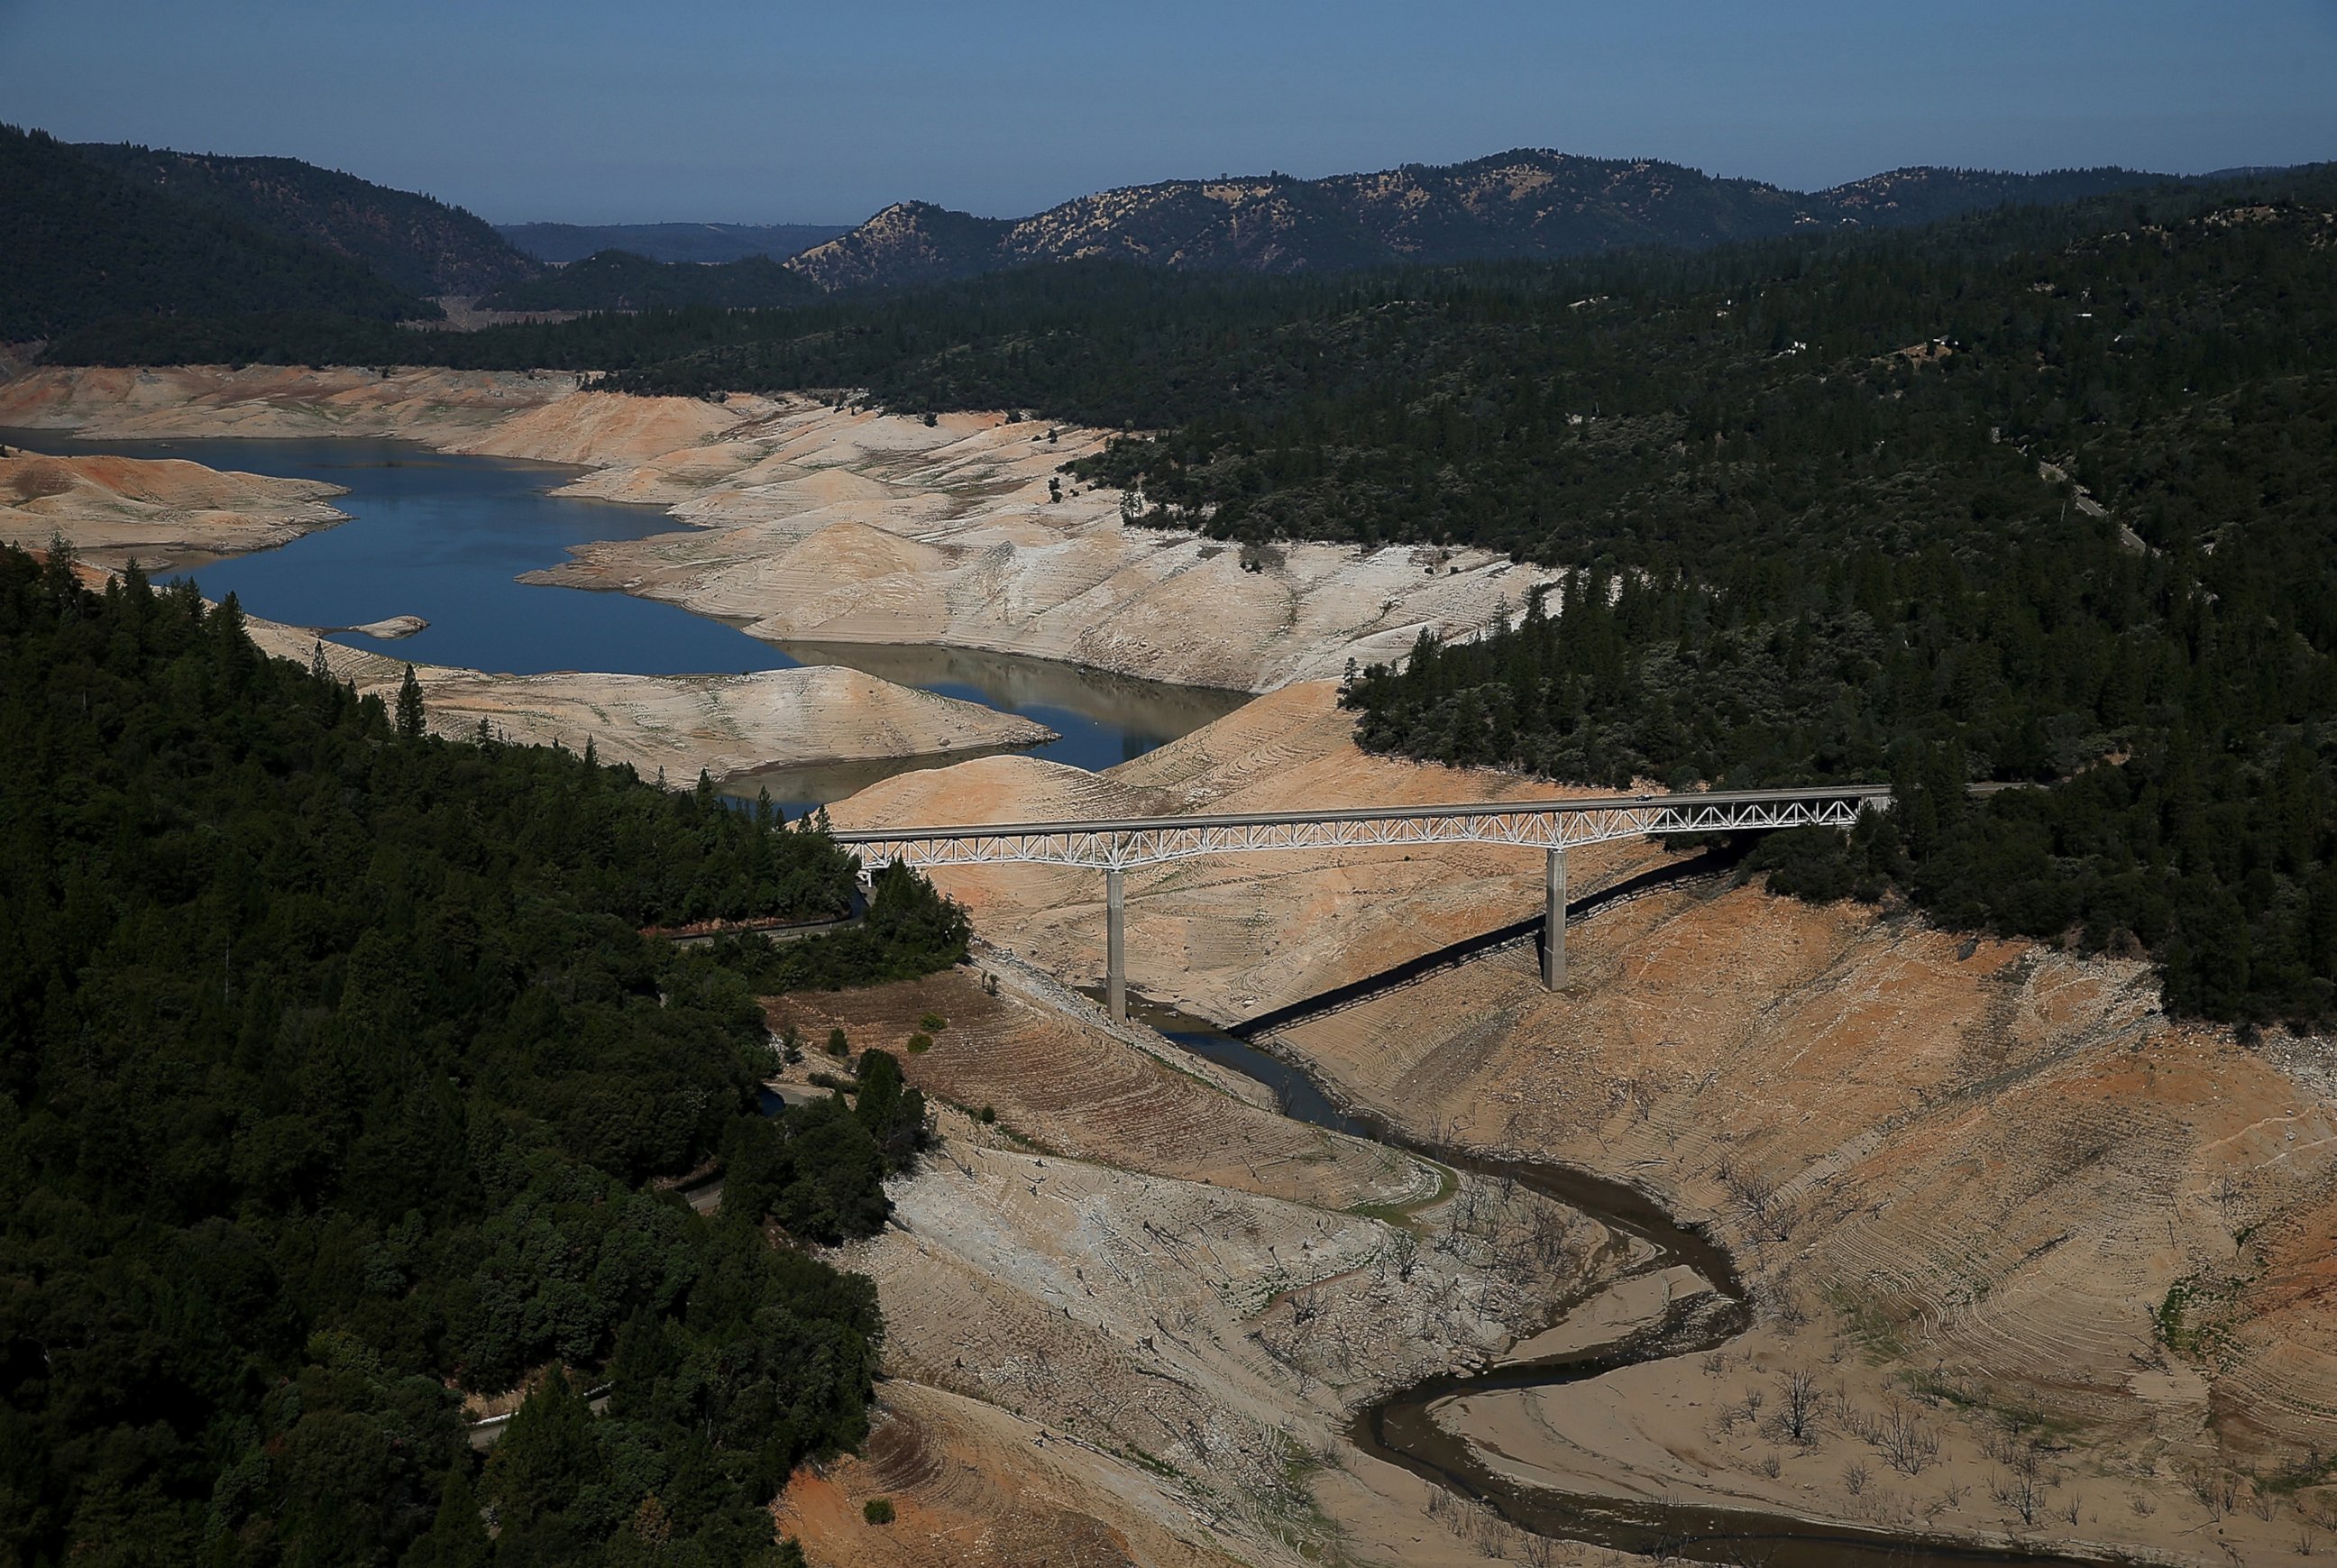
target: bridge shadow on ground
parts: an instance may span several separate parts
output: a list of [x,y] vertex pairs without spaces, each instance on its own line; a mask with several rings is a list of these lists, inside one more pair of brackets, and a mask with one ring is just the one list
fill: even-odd
[[[1539,956],[1542,945],[1543,914],[1537,914],[1443,946],[1389,968],[1230,1025],[1224,1032],[1243,1042],[1304,1021],[1340,1011],[1511,945],[1530,941]],[[1759,836],[1747,833],[1678,860],[1621,879],[1568,903],[1565,917],[1569,925],[1658,891],[1727,875],[1746,857]]]

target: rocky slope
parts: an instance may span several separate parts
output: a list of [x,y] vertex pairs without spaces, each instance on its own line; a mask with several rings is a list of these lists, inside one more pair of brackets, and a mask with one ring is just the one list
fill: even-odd
[[[1628,1175],[1725,1240],[1747,1270],[1762,1308],[1756,1330],[1717,1360],[1640,1367],[1567,1394],[1472,1395],[1442,1416],[1501,1471],[1531,1482],[1755,1506],[1893,1526],[2169,1549],[2181,1560],[2261,1560],[2319,1535],[2337,1509],[2320,1461],[2337,1402],[2326,1241],[2337,1169],[2327,1041],[2239,1045],[2226,1033],[2169,1026],[2143,965],[1942,935],[1911,917],[1852,906],[1813,908],[1745,890],[1652,898],[1584,925],[1570,942],[1575,984],[1551,997],[1519,963],[1482,963],[1289,1031],[1280,1043],[1403,1125]],[[1776,1401],[1796,1371],[1817,1380],[1816,1416],[1804,1440],[1779,1429]]]
[[1166,266],[1280,272],[1332,270],[1389,263],[1569,256],[1636,245],[1706,246],[1811,229],[1918,224],[2008,201],[2046,203],[2151,182],[2156,177],[2113,168],[2027,175],[1931,168],[1904,169],[1818,192],[1796,192],[1753,181],[1719,179],[1664,161],[1599,159],[1525,148],[1442,168],[1419,165],[1309,181],[1281,175],[1159,182],[1086,195],[1021,220],[981,219],[924,202],[899,202],[843,236],[797,255],[787,264],[827,289],[935,280],[1041,261],[1101,257]]
[[72,430],[91,437],[370,436],[405,437],[436,446],[454,446],[513,415],[572,397],[579,387],[572,374],[295,367],[259,366],[149,368],[77,367],[35,368],[0,383],[0,426]]
[[320,482],[219,471],[188,461],[95,456],[55,457],[0,449],[0,542],[38,549],[60,536],[92,564],[118,567],[132,557],[150,566],[184,564],[192,559],[268,548],[347,519],[326,498],[345,494],[341,487]]

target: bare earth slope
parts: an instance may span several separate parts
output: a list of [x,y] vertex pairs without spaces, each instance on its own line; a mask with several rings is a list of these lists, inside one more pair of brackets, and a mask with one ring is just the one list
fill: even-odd
[[1099,448],[1107,435],[968,414],[924,422],[792,400],[639,398],[580,390],[572,374],[213,367],[161,370],[44,368],[0,383],[0,425],[77,428],[92,436],[394,435],[450,450],[593,466],[567,492],[669,507],[688,531],[590,546],[541,580],[636,593],[738,621],[771,641],[933,642],[1062,660],[1156,680],[1255,691],[1340,673],[1347,662],[1400,657],[1424,628],[1441,638],[1472,634],[1521,608],[1546,573],[1481,551],[1299,545],[1253,556],[1211,541],[1124,526],[1117,491],[1048,491],[1061,464]]
[[[879,1431],[866,1455],[798,1474],[778,1513],[816,1563],[1286,1563],[1323,1560],[1334,1542],[1376,1560],[1431,1528],[1421,1483],[1338,1442],[1349,1411],[1379,1390],[1457,1363],[1481,1365],[1546,1320],[1558,1298],[1599,1279],[1625,1255],[1606,1233],[1537,1196],[1278,1117],[1254,1085],[1175,1065],[1179,1054],[1148,1030],[1112,1027],[1045,976],[992,951],[975,954],[997,993],[967,969],[875,991],[793,996],[771,1003],[772,1023],[816,1041],[840,1024],[855,1046],[891,1048],[914,1081],[945,1102],[992,1105],[995,1126],[945,1110],[943,1146],[894,1190],[899,1224],[837,1259],[876,1279],[888,1328]],[[895,1502],[894,1524],[869,1526],[860,1504],[877,1494]],[[934,1044],[908,1049],[921,1027]]]
[[[563,671],[522,676],[417,664],[431,729],[450,737],[467,738],[484,721],[503,739],[521,743],[560,743],[579,751],[590,741],[602,762],[630,764],[645,778],[661,773],[677,785],[694,779],[701,769],[718,778],[755,769],[809,762],[939,755],[1040,744],[1055,738],[1052,731],[1029,720],[835,667],[805,667],[738,675],[639,676]],[[407,665],[390,657],[321,642],[313,631],[249,619],[252,641],[270,653],[308,662],[320,645],[329,669],[360,691],[392,701]]]
[[347,518],[325,499],[346,493],[338,486],[320,482],[220,472],[192,462],[101,456],[53,457],[18,452],[0,456],[0,542],[40,549],[60,535],[92,563],[116,567],[133,557],[150,564],[269,548]]
[[1118,492],[1070,490],[1051,501],[1048,486],[1061,464],[1099,448],[1102,432],[1041,429],[998,416],[943,415],[934,424],[796,403],[734,427],[719,441],[604,470],[573,485],[574,492],[662,504],[704,531],[592,545],[544,580],[621,589],[742,621],[758,636],[820,642],[931,642],[1059,659],[1158,680],[1261,691],[1295,680],[1339,674],[1347,661],[1399,657],[1424,626],[1442,636],[1475,632],[1501,613],[1519,612],[1543,573],[1483,553],[1294,545],[1257,557],[1211,541],[1124,526]]
[[[1521,963],[1481,963],[1293,1029],[1279,1042],[1399,1124],[1477,1146],[1577,1162],[1637,1181],[1726,1240],[1758,1291],[1760,1325],[1721,1362],[1651,1364],[1563,1392],[1476,1395],[1444,1406],[1443,1420],[1505,1475],[1568,1487],[1748,1504],[1907,1528],[2176,1547],[2181,1554],[2287,1553],[2331,1505],[2314,1488],[2277,1495],[2275,1472],[2327,1446],[2337,1408],[2328,1247],[2337,1162],[2326,1042],[2244,1050],[2224,1032],[2170,1027],[2144,965],[1955,937],[1855,906],[1815,909],[1744,888],[1717,897],[1661,896],[1585,924],[1571,941],[1574,985],[1550,996]],[[1821,1391],[1810,1440],[1795,1443],[1777,1428],[1785,1377],[1811,1371]]]

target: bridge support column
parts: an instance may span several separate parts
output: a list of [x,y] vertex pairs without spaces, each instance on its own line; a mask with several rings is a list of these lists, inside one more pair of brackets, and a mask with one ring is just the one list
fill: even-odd
[[1544,937],[1542,946],[1542,980],[1546,989],[1556,990],[1566,982],[1565,924],[1568,882],[1566,849],[1553,847],[1548,850],[1546,867],[1546,900]]
[[1124,946],[1124,924],[1125,906],[1123,871],[1116,867],[1107,868],[1107,999],[1110,1016],[1115,1022],[1126,1023],[1127,1017]]

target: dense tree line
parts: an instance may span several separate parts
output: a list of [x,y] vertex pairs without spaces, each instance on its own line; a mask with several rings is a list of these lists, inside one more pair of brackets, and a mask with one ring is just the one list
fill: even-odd
[[[231,601],[210,612],[188,584],[156,590],[134,572],[92,593],[60,549],[46,563],[0,549],[0,1558],[17,1563],[780,1563],[766,1504],[800,1457],[859,1440],[881,1334],[872,1287],[768,1238],[766,1221],[802,1242],[868,1233],[886,1217],[882,1177],[914,1155],[924,1116],[891,1063],[864,1058],[859,1096],[762,1116],[756,1096],[773,1049],[756,999],[758,950],[681,951],[638,929],[700,916],[831,916],[847,906],[853,863],[818,831],[778,830],[704,791],[673,794],[562,750],[435,740],[326,676],[256,652]],[[886,975],[949,963],[951,910],[915,881],[886,884],[875,958]],[[465,1438],[458,1396],[510,1389],[542,1378],[482,1468]],[[659,1186],[727,1159],[738,1172],[711,1219]],[[862,978],[844,952],[806,963],[828,985]]]
[[[2226,1020],[2326,1024],[2337,1008],[2337,295],[2328,288],[2337,218],[2301,203],[2127,228],[1955,278],[1926,272],[1920,250],[1871,278],[1863,267],[1733,302],[1830,351],[1804,371],[1801,351],[1684,366],[1674,411],[1626,410],[1656,432],[1591,462],[1551,556],[1595,562],[1511,630],[1473,642],[1419,648],[1403,670],[1364,671],[1348,690],[1366,746],[1606,783],[1892,779],[1899,809],[1852,839],[1781,840],[1765,850],[1777,887],[1825,897],[1900,885],[1941,921],[2158,956],[2170,1008]],[[1615,350],[1662,363],[1662,334],[1623,329]],[[1967,802],[1972,779],[2057,785]],[[1930,347],[1916,357],[1877,352],[1901,334]]]
[[126,143],[83,143],[71,149],[93,164],[185,203],[221,211],[269,233],[314,245],[357,262],[386,282],[417,298],[478,295],[532,277],[541,269],[477,215],[422,194],[396,190],[291,158],[192,153]]
[[509,285],[480,300],[483,308],[504,310],[645,310],[701,306],[727,310],[764,309],[797,303],[818,296],[817,287],[768,256],[756,255],[717,263],[661,262],[623,250],[605,250],[534,279]]
[[179,200],[91,161],[44,133],[0,126],[0,341],[47,338],[109,317],[132,320],[175,315],[206,318],[240,312],[303,309],[378,322],[441,316],[440,308],[385,280],[358,262],[308,242],[268,230],[234,213]]

